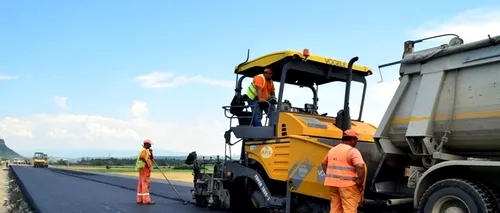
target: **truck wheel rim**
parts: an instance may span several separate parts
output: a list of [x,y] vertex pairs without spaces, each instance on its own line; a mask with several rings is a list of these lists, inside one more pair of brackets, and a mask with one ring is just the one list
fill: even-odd
[[432,213],[470,213],[469,207],[466,204],[463,200],[455,196],[451,196],[449,195],[441,198],[435,203],[432,209]]

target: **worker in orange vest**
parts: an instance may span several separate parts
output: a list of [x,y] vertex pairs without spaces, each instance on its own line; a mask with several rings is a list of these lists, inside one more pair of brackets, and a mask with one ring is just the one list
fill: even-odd
[[252,109],[253,116],[252,121],[252,126],[263,126],[261,121],[262,117],[262,110],[265,111],[269,118],[269,124],[273,124],[275,117],[274,108],[272,105],[266,104],[269,101],[275,98],[275,90],[274,85],[272,79],[273,73],[271,68],[265,68],[263,74],[256,75],[253,79],[247,90],[246,94],[248,98],[248,102]]
[[358,135],[354,130],[351,129],[344,131],[341,143],[331,148],[323,160],[322,167],[326,175],[324,185],[330,187],[331,191],[331,196],[330,213],[356,213],[359,205],[362,199],[362,195],[364,187],[365,173],[365,163],[359,150],[355,148],[358,140]]
[[152,167],[153,156],[152,149],[150,149],[152,144],[150,140],[146,139],[143,143],[143,147],[139,153],[136,160],[136,168],[135,166],[136,171],[139,171],[139,176],[137,190],[137,204],[144,204],[153,205],[156,203],[153,201],[151,201],[149,189],[150,189],[150,178]]

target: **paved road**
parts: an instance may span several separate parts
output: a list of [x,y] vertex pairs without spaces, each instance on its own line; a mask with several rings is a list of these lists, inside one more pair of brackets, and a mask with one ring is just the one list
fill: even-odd
[[[63,174],[82,179],[87,180],[95,181],[112,185],[114,186],[136,191],[137,185],[137,179],[133,177],[126,177],[115,175],[106,175],[95,173],[80,171],[70,170],[66,169],[48,168],[52,171],[58,173]],[[150,193],[153,195],[159,196],[170,199],[181,200],[177,195],[170,185],[165,182],[167,181],[152,181],[151,186]],[[184,183],[174,182],[175,187],[181,196],[182,199],[188,201],[192,201],[191,190],[190,184]]]
[[[153,206],[136,205],[135,200],[136,193],[135,188],[137,183],[134,179],[63,170],[55,169],[37,168],[22,166],[13,166],[12,168],[22,182],[27,192],[34,202],[40,213],[109,213],[171,213],[207,213],[207,211],[199,208],[191,204],[184,205],[178,201],[167,197],[175,198],[175,194],[171,188],[167,184],[156,182],[152,183],[151,190],[153,195],[152,199],[158,203]],[[188,198],[190,193],[188,187],[179,186],[178,189],[182,197]],[[217,211],[209,211],[216,213],[222,213]]]

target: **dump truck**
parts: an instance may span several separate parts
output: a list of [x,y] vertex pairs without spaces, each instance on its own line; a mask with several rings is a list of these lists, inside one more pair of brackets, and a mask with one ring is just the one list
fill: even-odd
[[404,43],[404,52],[402,60],[381,66],[400,64],[399,73],[399,85],[374,135],[375,143],[382,156],[375,175],[371,181],[372,191],[380,195],[397,196],[402,199],[407,199],[419,213],[429,213],[453,212],[462,213],[500,213],[500,183],[497,179],[500,175],[500,86],[500,36],[493,37],[489,36],[482,40],[464,44],[463,40],[458,35],[448,34],[454,36],[449,43],[435,47],[414,52],[414,45],[425,40],[408,41]]
[[45,154],[42,152],[35,152],[33,158],[32,157],[33,167],[47,167],[48,165],[48,159],[46,158],[46,154]]
[[[379,162],[380,156],[373,139],[377,127],[362,121],[363,106],[367,87],[366,77],[372,74],[371,68],[354,64],[359,58],[354,56],[349,62],[311,54],[307,48],[302,51],[282,51],[268,54],[250,61],[247,60],[235,67],[236,80],[235,94],[229,106],[223,106],[224,112],[229,121],[229,130],[224,133],[226,148],[224,158],[217,157],[213,172],[208,172],[201,169],[207,162],[197,158],[196,152],[189,153],[185,164],[193,165],[194,183],[193,198],[200,206],[219,209],[230,209],[236,212],[298,212],[324,213],[329,212],[330,190],[323,185],[325,176],[321,164],[323,158],[332,147],[339,143],[345,130],[353,128],[359,135],[358,148],[364,156],[369,170],[367,180],[371,180]],[[266,119],[264,126],[252,126],[252,114],[249,110],[248,99],[245,93],[242,94],[242,83],[245,78],[251,78],[262,73],[267,66],[273,70],[273,81],[279,83],[277,97],[260,106],[275,111],[276,119]],[[333,93],[337,92],[345,98],[337,101],[344,104],[342,109],[323,109],[338,112],[334,116],[320,112],[318,92],[323,86],[340,82],[346,86],[344,92],[332,91],[325,92],[322,99],[334,98]],[[284,98],[284,91],[291,86],[310,88],[312,103],[292,103]],[[351,119],[349,104],[352,81],[363,84],[361,103],[361,109],[355,119]],[[231,149],[236,143],[241,143],[240,159],[233,159]],[[231,142],[231,134],[239,139],[235,142]]]

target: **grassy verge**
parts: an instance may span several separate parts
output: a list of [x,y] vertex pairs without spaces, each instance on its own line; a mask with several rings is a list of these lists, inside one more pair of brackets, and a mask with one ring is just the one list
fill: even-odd
[[[112,166],[108,169],[104,166],[85,166],[76,165],[68,167],[71,169],[85,171],[102,173],[117,174],[131,176],[138,176],[138,173],[133,166]],[[188,182],[193,182],[192,170],[188,169],[177,169],[171,166],[161,166],[160,168],[170,180]],[[164,178],[159,169],[155,167],[152,171],[151,177],[155,179],[164,179]],[[206,167],[207,172],[213,172],[213,167]],[[67,166],[54,166],[57,167],[64,168],[68,168]]]
[[[68,168],[73,169],[74,169],[86,171],[99,172],[118,172],[123,173],[132,172],[136,173],[134,166],[110,166],[110,168],[109,169],[104,166],[82,166],[78,165],[78,166],[74,165],[76,166],[71,166]],[[178,169],[173,166],[160,166],[160,169],[164,172],[173,172],[188,173],[192,173],[192,169],[186,168]],[[213,167],[208,167],[205,169],[209,172],[213,171]],[[160,170],[156,167],[154,167],[152,172],[159,172]],[[60,166],[63,167],[67,167],[65,166]]]

